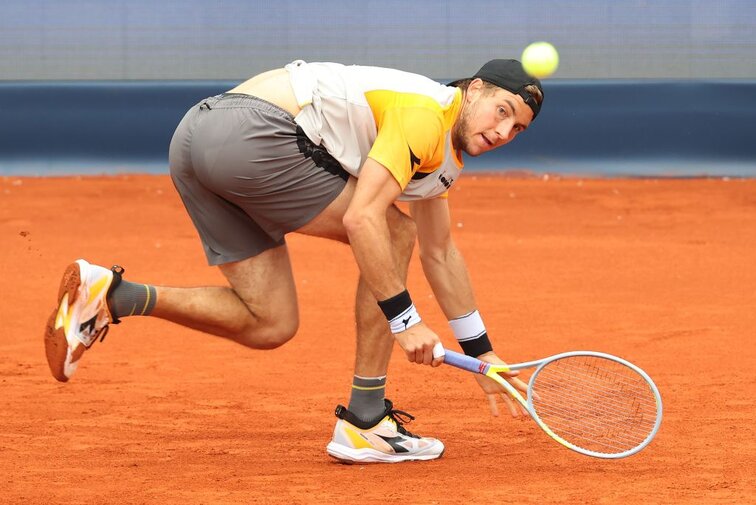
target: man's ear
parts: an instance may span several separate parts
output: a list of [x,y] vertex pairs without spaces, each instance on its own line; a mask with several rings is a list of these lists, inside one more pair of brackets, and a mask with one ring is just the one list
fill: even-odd
[[481,92],[485,83],[479,78],[476,78],[471,81],[466,91],[466,97],[468,101],[472,101],[477,98],[477,97]]

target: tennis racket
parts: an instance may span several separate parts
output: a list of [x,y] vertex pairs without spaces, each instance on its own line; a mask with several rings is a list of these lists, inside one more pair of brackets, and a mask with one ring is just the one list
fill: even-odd
[[[594,457],[615,459],[633,455],[648,445],[657,433],[662,419],[662,401],[658,389],[650,377],[637,366],[623,359],[604,353],[585,351],[567,352],[539,360],[510,365],[496,365],[436,346],[434,356],[445,355],[445,364],[486,376],[501,384],[512,397],[523,406],[544,432],[562,445],[579,453]],[[528,383],[527,400],[499,373],[536,368]]]

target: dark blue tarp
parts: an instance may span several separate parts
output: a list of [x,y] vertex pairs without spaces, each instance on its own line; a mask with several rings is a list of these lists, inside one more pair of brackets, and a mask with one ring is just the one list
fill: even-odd
[[[694,175],[701,173],[756,176],[756,81],[565,81],[555,80],[545,82],[546,103],[537,121],[511,144],[479,158],[466,160],[467,168],[565,172]],[[167,148],[174,129],[188,108],[203,98],[230,89],[235,82],[175,82],[151,81],[147,82],[0,82],[0,173],[75,173],[81,171],[167,171]]]

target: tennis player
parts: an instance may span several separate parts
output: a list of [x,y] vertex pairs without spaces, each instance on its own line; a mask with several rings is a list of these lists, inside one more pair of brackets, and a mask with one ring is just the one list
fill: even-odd
[[[500,364],[475,303],[466,265],[451,237],[447,190],[459,179],[464,155],[476,156],[506,144],[526,129],[539,112],[544,95],[539,81],[526,74],[518,60],[490,60],[471,78],[444,85],[422,76],[391,69],[298,61],[254,77],[223,94],[204,99],[189,110],[175,131],[169,153],[171,177],[197,230],[210,265],[217,265],[228,281],[229,287],[162,287],[125,281],[121,266],[108,269],[78,259],[65,270],[54,309],[47,323],[45,337],[47,358],[55,379],[69,381],[85,351],[113,325],[128,316],[153,316],[229,339],[254,349],[275,349],[290,340],[298,329],[298,306],[285,236],[292,231],[349,243],[360,271],[356,302],[357,346],[353,382],[348,409],[338,405],[336,426],[327,453],[344,462],[392,462],[436,459],[444,453],[442,441],[409,433],[402,424],[413,417],[396,409],[384,396],[388,363],[395,339],[411,362],[438,366],[443,359],[434,359],[431,351],[440,338],[425,324],[406,287],[408,264],[417,239],[424,273],[464,353]],[[520,412],[500,385],[482,376],[479,381],[497,416],[496,398],[501,395],[515,417]],[[396,200],[409,201],[410,217],[395,207]],[[523,393],[527,387],[513,375],[508,379]]]

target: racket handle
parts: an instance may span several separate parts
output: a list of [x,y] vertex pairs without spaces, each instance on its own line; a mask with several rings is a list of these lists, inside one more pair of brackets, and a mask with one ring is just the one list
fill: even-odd
[[488,364],[481,361],[473,357],[469,356],[449,350],[445,350],[444,363],[465,370],[475,373],[485,374],[487,370]]

